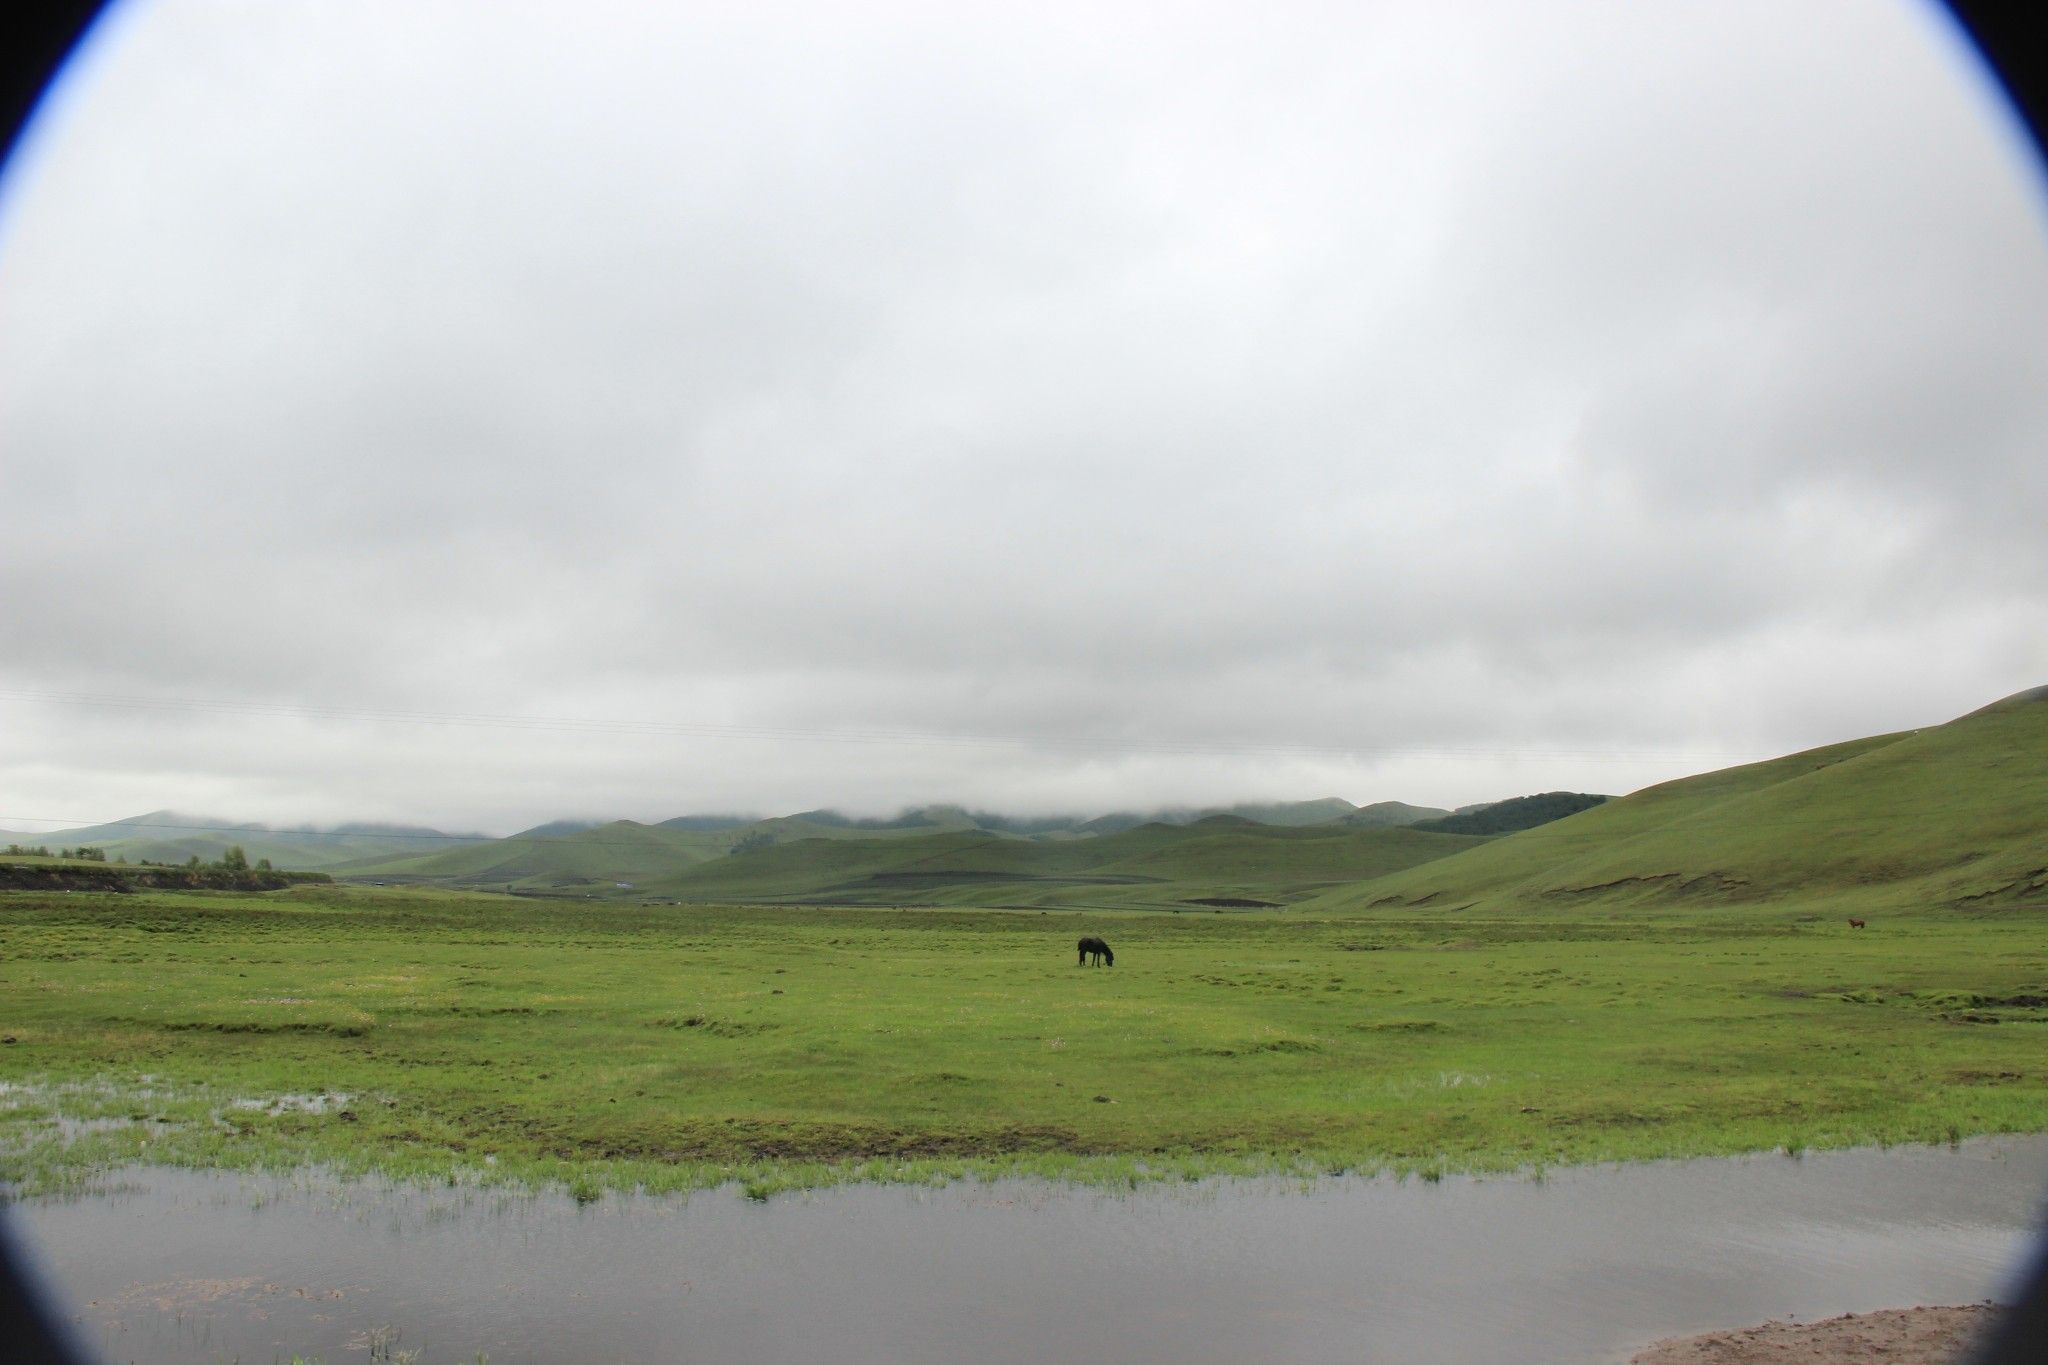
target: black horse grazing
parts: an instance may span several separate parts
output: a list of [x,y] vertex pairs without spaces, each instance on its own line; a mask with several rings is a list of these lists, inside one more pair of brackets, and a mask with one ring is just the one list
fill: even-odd
[[1085,965],[1092,959],[1104,966],[1113,966],[1114,956],[1112,951],[1105,941],[1098,937],[1089,936],[1081,938],[1078,943],[1079,955],[1078,965]]

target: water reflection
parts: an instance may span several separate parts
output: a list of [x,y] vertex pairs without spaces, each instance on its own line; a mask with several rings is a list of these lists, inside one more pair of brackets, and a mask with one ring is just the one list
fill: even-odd
[[1995,1295],[2021,1257],[2048,1187],[2048,1135],[1915,1149],[1678,1162],[1558,1172],[1546,1180],[1214,1182],[1118,1195],[1025,1182],[927,1189],[860,1187],[750,1203],[730,1190],[684,1198],[613,1197],[585,1208],[562,1196],[157,1171],[128,1171],[107,1195],[16,1206],[12,1220],[60,1283],[87,1343],[111,1360],[259,1362],[301,1353],[341,1362],[378,1346],[420,1351],[422,1362],[577,1360],[835,1361],[1113,1359],[1128,1361],[1606,1361],[1660,1335],[1925,1302],[1968,1302]]

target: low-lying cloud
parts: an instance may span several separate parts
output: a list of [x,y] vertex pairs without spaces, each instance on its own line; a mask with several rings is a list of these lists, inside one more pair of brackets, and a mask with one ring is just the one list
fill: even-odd
[[115,8],[13,162],[0,201],[0,577],[10,607],[0,674],[0,815],[109,818],[163,806],[269,819],[405,818],[505,830],[551,816],[959,802],[1025,812],[1335,794],[1451,805],[1547,788],[1617,791],[1750,756],[1941,719],[2047,678],[2048,270],[2038,184],[2002,111],[1933,6],[1201,6],[1169,10],[602,6],[570,20],[543,7],[370,5],[252,12],[194,1]]

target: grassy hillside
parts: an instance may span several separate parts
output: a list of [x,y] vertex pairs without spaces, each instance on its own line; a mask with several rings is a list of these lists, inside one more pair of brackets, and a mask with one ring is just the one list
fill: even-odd
[[86,846],[105,849],[109,859],[182,864],[195,855],[204,863],[217,862],[229,846],[241,846],[251,862],[267,858],[278,868],[321,871],[354,861],[437,853],[483,841],[482,836],[451,835],[424,827],[384,825],[343,825],[330,830],[276,829],[258,824],[242,824],[167,811],[158,811],[111,823],[36,833],[0,833],[0,846],[10,842],[51,848]]
[[1435,807],[1419,807],[1396,801],[1382,801],[1359,807],[1336,818],[1343,823],[1355,826],[1368,827],[1400,826],[1452,815],[1451,811]]
[[1877,910],[1931,905],[1986,906],[2048,902],[2048,689],[2036,689],[1937,727],[1858,740],[1661,785],[1436,863],[1323,896],[1324,908],[1423,906],[1505,909],[1563,905],[1624,907],[1653,902],[1732,902],[1825,895],[1836,908]]
[[[416,827],[355,825],[326,830],[283,830],[161,811],[106,825],[0,836],[29,847],[104,847],[110,858],[181,864],[195,855],[204,863],[216,862],[230,845],[242,845],[251,861],[267,858],[278,868],[328,871],[352,879],[543,893],[605,893],[676,875],[699,863],[736,851],[809,840],[894,841],[957,833],[983,841],[1087,842],[1147,825],[1182,826],[1222,818],[1274,827],[1330,826],[1369,812],[1365,825],[1403,824],[1436,812],[1388,801],[1359,812],[1341,797],[1298,802],[1245,803],[1222,810],[1176,809],[1149,816],[1127,811],[1086,821],[1078,817],[1011,817],[946,805],[924,805],[887,818],[856,818],[822,808],[789,816],[687,815],[649,825],[627,820],[558,819],[499,840]],[[1385,871],[1376,855],[1356,865]]]
[[697,831],[617,821],[573,833],[543,836],[522,835],[441,852],[347,864],[335,869],[339,874],[362,880],[384,880],[536,891],[605,886],[665,876],[699,861],[723,856],[734,840],[731,831]]
[[[1203,816],[1185,809],[1143,824],[1127,812],[1080,822],[1005,819],[949,806],[924,806],[887,819],[857,819],[826,810],[735,825],[728,817],[683,817],[656,827],[628,822],[453,848],[418,843],[374,859],[310,861],[282,856],[251,833],[247,851],[283,866],[320,866],[351,877],[521,891],[712,901],[1116,907],[1317,903],[1334,911],[1376,906],[1634,904],[1647,900],[1734,900],[1821,894],[1873,905],[2048,900],[2048,855],[2038,841],[2048,822],[2048,691],[2024,694],[1936,728],[1857,740],[1665,784],[1490,842],[1470,837],[1516,821],[1524,808],[1594,800],[1560,793],[1489,804],[1436,827],[1424,822],[1443,813],[1390,802],[1354,809],[1341,799],[1235,807]],[[217,847],[165,849],[173,862]]]
[[738,853],[648,885],[649,894],[688,901],[823,901],[860,904],[889,904],[1178,906],[1206,901],[1279,905],[1338,883],[1352,882],[1448,855],[1481,842],[1467,837],[1423,834],[1402,829],[1262,826],[1226,816],[1182,826],[1151,824],[1086,840],[1024,841],[980,831],[962,831],[887,840],[808,840]]
[[[1358,809],[1342,798],[1329,797],[1297,802],[1243,803],[1222,807],[1156,809],[1148,812],[1130,811],[1114,812],[1071,824],[1072,832],[1085,835],[1104,835],[1122,832],[1146,824],[1186,825],[1225,815],[1261,824],[1279,826],[1301,826],[1322,824],[1347,818]],[[1399,807],[1400,803],[1381,803],[1381,807]],[[1403,823],[1399,821],[1375,821],[1370,823]]]
[[[1398,830],[1353,828],[1337,823],[1270,826],[1236,814],[1215,814],[1187,824],[1150,823],[1119,832],[1085,835],[988,829],[973,825],[958,808],[928,807],[892,821],[857,821],[820,811],[708,830],[685,820],[650,826],[624,821],[561,833],[520,835],[490,843],[340,864],[331,870],[350,879],[541,893],[774,902],[808,899],[855,903],[1041,904],[1081,901],[1091,904],[1175,904],[1203,896],[1275,904],[1339,882],[1375,876],[1461,849],[1475,841],[1451,837],[1407,838]],[[1309,802],[1264,813],[1314,815],[1325,803]]]
[[978,831],[976,826],[965,820],[935,820],[931,822],[861,822],[840,818],[820,818],[819,812],[761,819],[733,832],[736,842],[768,836],[778,843],[807,839],[871,840],[929,836],[946,831]]
[[1609,796],[1583,793],[1549,792],[1504,800],[1473,810],[1415,822],[1414,827],[1428,832],[1501,835],[1546,824],[1611,800]]
[[1262,883],[1283,883],[1306,880],[1349,881],[1375,877],[1440,858],[1484,842],[1470,837],[1437,835],[1401,828],[1333,829],[1328,827],[1215,829],[1205,823],[1188,827],[1188,837],[1107,864],[1105,871],[1159,876],[1168,879],[1204,878]]
[[1240,803],[1213,813],[1236,816],[1260,824],[1279,826],[1307,826],[1325,823],[1352,815],[1356,809],[1350,802],[1341,798],[1329,797],[1312,800],[1280,803]]
[[[650,826],[625,819],[561,834],[525,834],[453,850],[359,861],[332,868],[350,879],[545,893],[639,891],[649,882],[673,877],[700,863],[724,858],[735,850],[812,841],[884,845],[936,837],[928,827],[906,826],[866,827],[791,815],[707,830],[689,819]],[[976,831],[968,837],[1014,843],[1015,838]]]

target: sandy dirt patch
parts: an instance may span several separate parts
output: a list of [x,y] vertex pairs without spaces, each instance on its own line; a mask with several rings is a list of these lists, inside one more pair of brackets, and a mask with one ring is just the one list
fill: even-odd
[[1633,1356],[1629,1365],[1843,1365],[1849,1362],[1885,1361],[1903,1365],[1961,1365],[1969,1348],[1989,1326],[1997,1309],[1989,1303],[1969,1306],[1908,1308],[1847,1315],[1808,1324],[1771,1321],[1760,1326],[1660,1341]]

